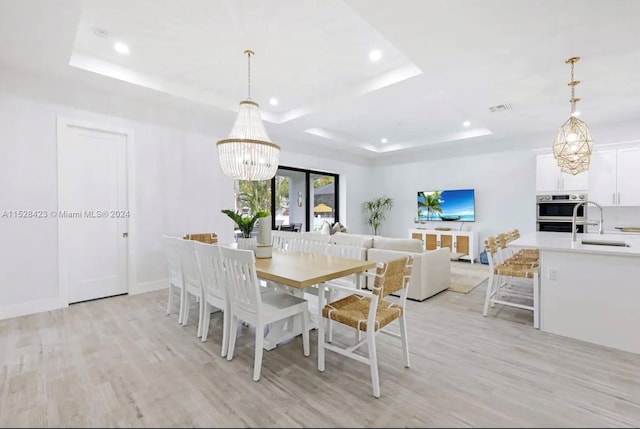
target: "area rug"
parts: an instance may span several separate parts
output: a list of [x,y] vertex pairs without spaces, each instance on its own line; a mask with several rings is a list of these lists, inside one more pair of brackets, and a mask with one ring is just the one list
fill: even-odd
[[488,265],[477,263],[471,264],[467,262],[451,261],[451,271],[450,286],[448,290],[461,293],[469,293],[483,282],[489,277],[489,269]]

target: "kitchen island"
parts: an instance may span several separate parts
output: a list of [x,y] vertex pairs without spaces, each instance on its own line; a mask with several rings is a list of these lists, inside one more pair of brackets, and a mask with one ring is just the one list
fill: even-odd
[[[558,232],[534,232],[511,242],[508,246],[516,248],[535,248],[540,250],[540,330],[640,354],[640,234],[578,234],[574,243],[570,234]],[[599,243],[608,242],[610,244],[582,244],[582,241]]]

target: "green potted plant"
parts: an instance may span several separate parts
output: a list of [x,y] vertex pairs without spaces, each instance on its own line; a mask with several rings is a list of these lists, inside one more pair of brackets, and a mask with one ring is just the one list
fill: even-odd
[[264,210],[257,210],[253,216],[244,216],[239,213],[226,209],[220,211],[230,217],[235,223],[238,229],[241,231],[242,237],[238,239],[238,248],[243,249],[256,249],[257,241],[252,235],[254,227],[258,219],[270,216],[270,213]]
[[362,204],[367,217],[367,222],[372,228],[374,235],[378,235],[382,222],[385,218],[385,212],[389,210],[393,207],[393,199],[387,196],[381,196],[365,202]]

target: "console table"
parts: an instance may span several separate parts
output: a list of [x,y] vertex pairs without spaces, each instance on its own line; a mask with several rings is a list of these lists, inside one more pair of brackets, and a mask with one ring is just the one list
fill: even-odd
[[478,259],[477,234],[472,231],[440,230],[429,229],[410,229],[409,231],[411,238],[422,240],[426,250],[433,250],[444,247],[449,247],[451,250],[451,259],[457,259],[468,260],[473,264],[476,259]]

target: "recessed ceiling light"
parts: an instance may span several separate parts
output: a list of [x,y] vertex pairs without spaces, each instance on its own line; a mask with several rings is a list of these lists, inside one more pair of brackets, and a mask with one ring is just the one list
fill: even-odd
[[463,121],[463,126],[465,127],[469,127],[471,124],[471,122],[469,121],[465,121],[464,123]]
[[388,142],[387,138],[382,138],[381,141],[381,143],[386,143]]
[[376,62],[380,60],[382,56],[382,52],[379,50],[372,50],[371,52],[370,50],[369,57],[370,61],[375,62]]
[[278,101],[277,98],[270,98],[269,100],[269,104],[273,106],[277,106],[278,105]]
[[118,53],[123,54],[128,54],[129,52],[129,46],[124,43],[120,42],[116,42],[114,45],[114,48]]
[[581,115],[581,112],[577,111],[573,112],[571,114],[572,117],[577,117]]

